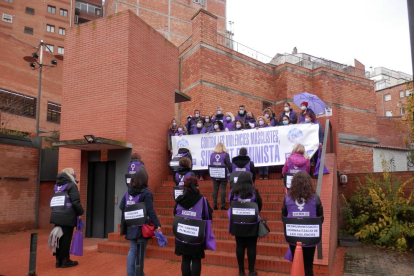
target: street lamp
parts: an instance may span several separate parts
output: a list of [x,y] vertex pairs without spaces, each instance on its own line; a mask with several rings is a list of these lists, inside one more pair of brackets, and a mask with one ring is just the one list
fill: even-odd
[[39,46],[37,47],[38,51],[40,50],[39,56],[37,52],[33,53],[29,56],[24,57],[24,60],[28,61],[30,66],[32,70],[36,70],[39,69],[38,95],[37,99],[36,116],[36,125],[35,136],[38,137],[39,135],[39,126],[40,110],[41,96],[42,74],[43,68],[44,66],[52,68],[57,66],[57,60],[54,59],[50,61],[52,65],[49,65],[43,64],[43,47],[45,47],[50,51],[48,52],[52,52],[48,46],[41,40]]

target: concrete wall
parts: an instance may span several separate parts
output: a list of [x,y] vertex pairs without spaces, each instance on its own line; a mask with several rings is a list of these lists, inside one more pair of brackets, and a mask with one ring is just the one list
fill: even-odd
[[383,160],[388,161],[392,158],[394,159],[395,169],[395,171],[406,171],[408,170],[407,161],[407,151],[399,150],[384,149],[374,148],[373,151],[373,171],[376,172],[383,172],[382,163]]

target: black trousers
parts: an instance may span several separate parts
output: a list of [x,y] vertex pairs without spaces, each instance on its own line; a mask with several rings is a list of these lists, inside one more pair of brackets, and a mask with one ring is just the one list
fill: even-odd
[[[69,257],[70,248],[73,234],[74,228],[75,227],[61,226],[63,232],[63,236],[59,239],[59,248],[56,249],[56,257],[59,258],[64,258]],[[58,226],[60,225],[55,225]]]
[[201,259],[199,258],[195,258],[194,256],[188,255],[182,255],[182,263],[181,267],[182,273],[183,276],[200,276],[201,272]]
[[239,269],[239,271],[244,271],[244,261],[245,251],[247,247],[247,252],[248,262],[249,272],[253,272],[254,270],[256,258],[256,254],[257,242],[258,237],[240,237],[236,236],[236,255],[238,263]]
[[[315,252],[316,246],[312,246],[314,247],[302,247],[303,255],[304,262],[305,276],[313,276],[313,265]],[[290,245],[289,244],[292,255],[293,258],[294,256],[296,246],[292,245]]]
[[220,196],[221,206],[222,208],[226,207],[225,205],[226,191],[227,181],[221,181],[213,180],[213,192],[212,196],[213,198],[214,206],[217,206],[217,201],[219,187],[221,190]]

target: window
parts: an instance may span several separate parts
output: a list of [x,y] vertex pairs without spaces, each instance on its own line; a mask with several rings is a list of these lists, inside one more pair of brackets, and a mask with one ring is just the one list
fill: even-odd
[[47,104],[47,121],[56,123],[60,124],[61,110],[61,105],[55,103],[49,102]]
[[63,28],[59,28],[58,32],[60,36],[61,35],[65,35],[65,29]]
[[26,7],[26,14],[34,15],[35,11],[33,8]]
[[12,15],[7,14],[3,13],[2,17],[2,21],[10,23],[12,23],[12,17],[13,19]]
[[388,94],[384,96],[384,100],[386,101],[390,101],[391,99],[391,94]]
[[36,114],[36,98],[4,89],[0,88],[0,109],[4,112],[21,116],[27,116],[25,117],[35,118]]
[[102,12],[102,7],[93,5],[93,4],[86,3],[78,1],[76,1],[76,8],[84,12],[86,12],[90,14],[95,14],[93,15],[101,16]]
[[46,44],[46,51],[49,52],[53,53],[54,51],[54,45]]
[[58,46],[58,54],[62,54],[63,56],[64,52],[64,47],[62,47]]
[[68,11],[64,9],[60,9],[60,16],[62,16],[67,17],[68,15]]
[[55,26],[51,25],[47,25],[47,32],[49,32],[54,33],[55,31]]
[[375,84],[377,85],[377,90],[384,89],[385,87],[385,83],[383,82]]
[[406,90],[405,93],[406,91],[406,95],[407,97],[411,95],[412,91],[411,93],[411,90]]
[[47,12],[55,14],[56,12],[56,7],[48,5],[47,8]]
[[192,2],[203,6],[205,5],[205,0],[192,0]]
[[262,110],[266,110],[264,109],[268,108],[272,106],[272,103],[263,101],[262,104]]
[[13,0],[3,0],[6,2],[13,3]]
[[399,93],[399,97],[402,98],[404,97],[404,91],[400,91]]
[[24,33],[28,34],[33,35],[33,28],[27,27],[24,28]]
[[400,114],[403,115],[405,114],[405,108],[400,108]]
[[392,111],[386,111],[386,116],[389,117],[393,116],[392,113]]

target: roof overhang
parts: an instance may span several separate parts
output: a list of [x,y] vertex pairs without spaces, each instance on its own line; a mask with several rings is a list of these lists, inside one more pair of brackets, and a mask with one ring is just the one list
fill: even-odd
[[120,149],[128,149],[132,148],[132,143],[117,140],[105,139],[107,138],[96,137],[96,141],[91,143],[88,142],[84,139],[65,140],[53,143],[53,147],[54,146],[61,148],[65,148],[89,151],[111,150]]
[[180,103],[182,102],[191,101],[191,97],[181,92],[177,91],[175,91],[175,103]]

